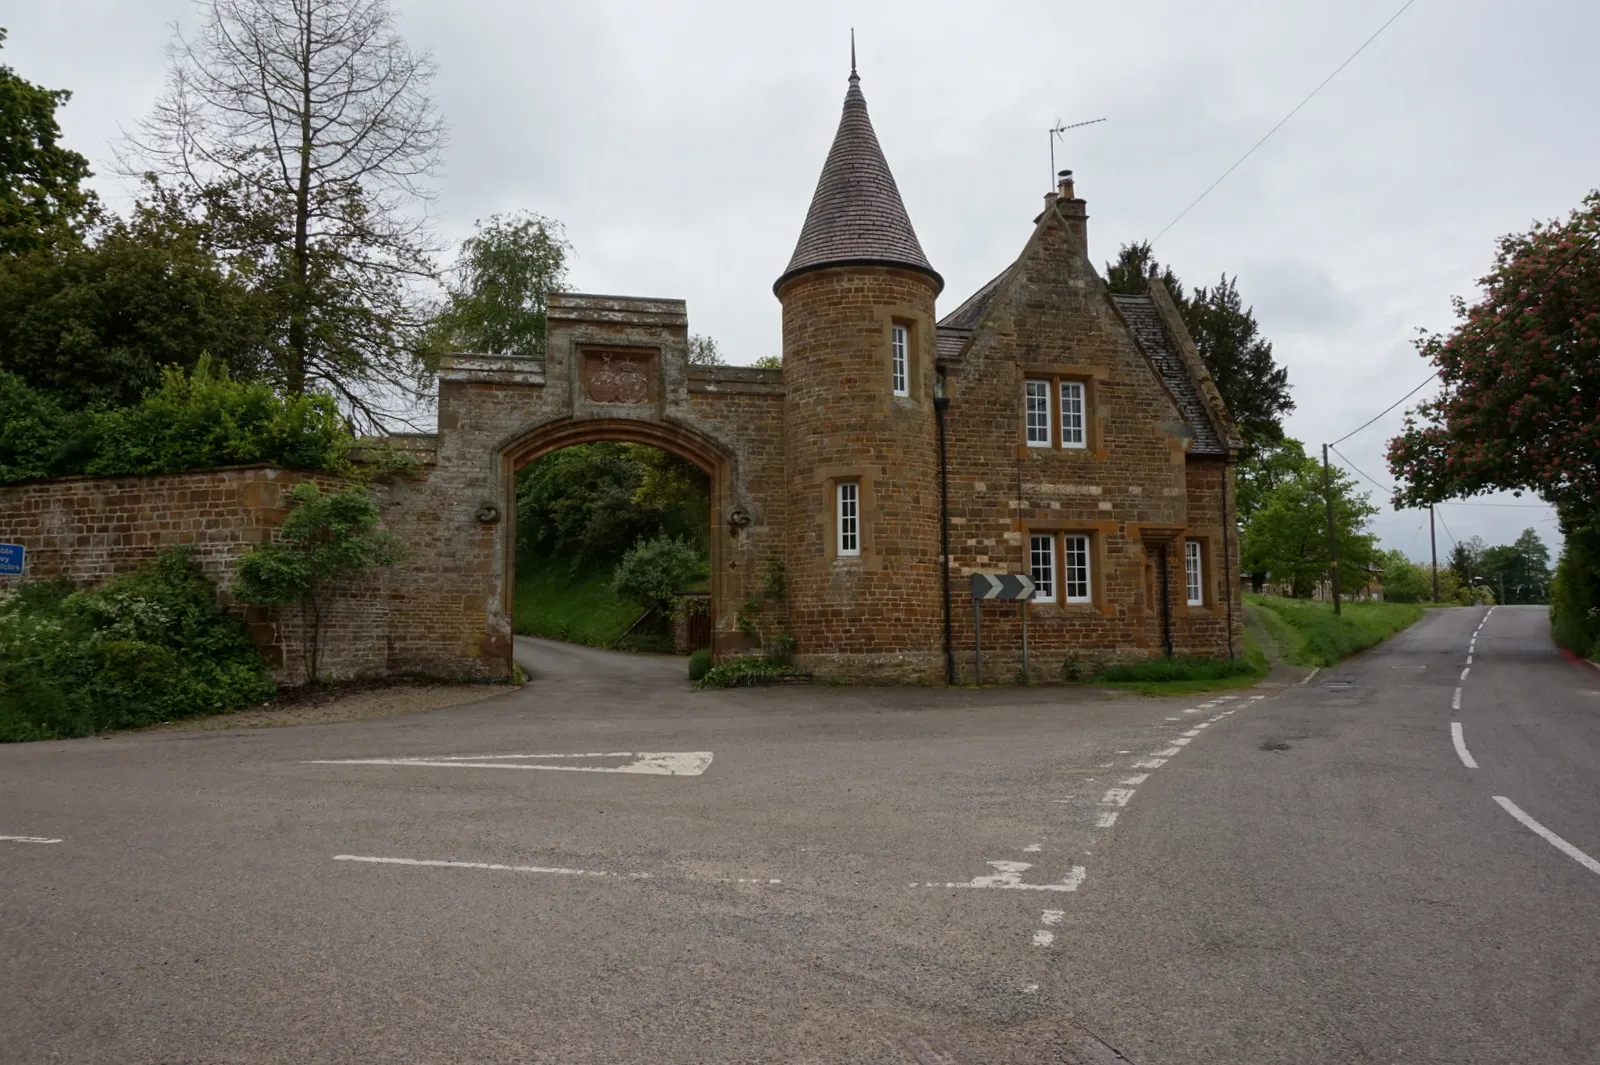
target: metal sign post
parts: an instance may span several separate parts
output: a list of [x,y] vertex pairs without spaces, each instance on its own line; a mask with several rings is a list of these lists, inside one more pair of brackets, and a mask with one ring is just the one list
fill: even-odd
[[981,603],[985,600],[1005,600],[1020,601],[1022,614],[1023,681],[1028,684],[1027,604],[1036,589],[1031,576],[1022,574],[991,574],[974,572],[971,576],[971,595],[974,606],[975,638],[975,683],[981,687]]
[[1022,681],[1025,686],[1030,683],[1029,670],[1028,641],[1028,610],[1029,600],[1025,598],[1020,601],[1022,646]]
[[981,688],[981,599],[975,597],[973,601],[975,622],[975,685]]

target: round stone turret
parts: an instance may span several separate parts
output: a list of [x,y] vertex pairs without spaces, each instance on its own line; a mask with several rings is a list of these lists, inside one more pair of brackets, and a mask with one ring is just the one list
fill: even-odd
[[935,299],[944,282],[924,256],[868,117],[858,77],[853,69],[839,128],[790,263],[774,287],[782,305],[786,475],[789,503],[786,565],[790,623],[798,664],[820,675],[862,680],[935,680],[943,676],[938,473],[934,388]]

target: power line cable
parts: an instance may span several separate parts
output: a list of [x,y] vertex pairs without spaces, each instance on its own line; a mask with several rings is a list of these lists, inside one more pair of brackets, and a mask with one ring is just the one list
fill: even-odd
[[1303,108],[1416,1],[1407,1],[1346,59],[1232,165],[1150,241],[1152,245],[1157,242],[1253,154],[1258,149]]
[[1330,444],[1330,449],[1343,460],[1346,465],[1352,470],[1379,488],[1392,496],[1394,492],[1393,488],[1383,484],[1364,472],[1339,451],[1336,447]]
[[1450,531],[1447,524],[1443,516],[1436,513],[1439,523],[1451,541],[1453,547],[1459,546],[1459,543]]
[[1341,443],[1360,432],[1389,413],[1435,379],[1440,371],[1435,370],[1429,377],[1382,411],[1355,429],[1334,441],[1330,445]]

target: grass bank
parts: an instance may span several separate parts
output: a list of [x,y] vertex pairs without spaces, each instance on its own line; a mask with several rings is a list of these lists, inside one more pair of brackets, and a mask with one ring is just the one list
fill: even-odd
[[1246,602],[1257,608],[1264,627],[1285,659],[1296,665],[1316,667],[1330,666],[1350,655],[1379,643],[1412,624],[1422,616],[1425,608],[1418,604],[1359,602],[1343,603],[1341,615],[1335,616],[1330,602],[1246,594]]
[[[651,631],[631,634],[620,645],[617,641],[640,616],[640,607],[616,595],[611,588],[611,571],[605,567],[575,570],[562,560],[518,559],[513,614],[513,632],[593,646],[660,653],[672,652],[672,636],[657,623]],[[641,629],[651,628],[649,621]]]

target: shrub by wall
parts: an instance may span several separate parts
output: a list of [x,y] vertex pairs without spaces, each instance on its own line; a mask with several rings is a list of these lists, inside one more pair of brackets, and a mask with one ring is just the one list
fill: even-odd
[[280,396],[265,382],[235,381],[204,358],[191,375],[177,368],[165,369],[161,385],[131,407],[67,412],[51,397],[28,388],[20,377],[0,371],[0,484],[79,474],[101,475],[156,474],[242,464],[267,463],[306,470],[343,471],[353,440],[332,399],[324,395]]
[[64,738],[204,714],[230,712],[272,696],[275,690],[263,661],[239,619],[219,608],[216,587],[194,564],[186,547],[165,552],[143,568],[95,588],[75,592],[67,581],[30,582],[0,596],[0,741]]

